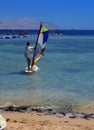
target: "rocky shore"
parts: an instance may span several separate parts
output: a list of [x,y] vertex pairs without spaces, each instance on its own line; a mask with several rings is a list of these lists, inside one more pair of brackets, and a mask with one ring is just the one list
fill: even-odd
[[9,111],[22,112],[22,113],[26,112],[30,113],[28,112],[34,112],[43,113],[47,115],[56,115],[60,117],[76,118],[79,117],[85,119],[94,119],[94,113],[89,113],[79,112],[75,112],[70,109],[70,108],[66,110],[64,109],[65,110],[56,108],[42,107],[37,107],[24,105],[18,106],[14,106],[16,105],[12,106],[11,105],[9,106],[2,106],[0,107],[0,111]]

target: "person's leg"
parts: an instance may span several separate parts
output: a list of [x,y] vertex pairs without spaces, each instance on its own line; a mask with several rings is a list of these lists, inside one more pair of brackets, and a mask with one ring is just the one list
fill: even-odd
[[27,62],[28,66],[28,70],[30,70],[30,65],[31,61],[28,57]]

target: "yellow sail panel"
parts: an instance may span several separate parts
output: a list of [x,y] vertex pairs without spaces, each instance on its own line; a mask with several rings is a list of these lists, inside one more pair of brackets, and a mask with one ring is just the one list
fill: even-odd
[[50,30],[44,26],[42,26],[40,32],[42,32],[40,33],[45,32]]
[[43,55],[40,54],[40,55],[35,58],[34,60],[34,64],[40,60]]

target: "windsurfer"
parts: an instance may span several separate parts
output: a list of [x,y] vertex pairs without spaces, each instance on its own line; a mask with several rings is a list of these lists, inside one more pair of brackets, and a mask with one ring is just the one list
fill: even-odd
[[34,47],[32,46],[30,46],[30,42],[27,41],[25,50],[24,55],[27,61],[28,69],[29,70],[31,70],[30,64],[31,66],[31,60],[30,56],[31,52],[33,52]]

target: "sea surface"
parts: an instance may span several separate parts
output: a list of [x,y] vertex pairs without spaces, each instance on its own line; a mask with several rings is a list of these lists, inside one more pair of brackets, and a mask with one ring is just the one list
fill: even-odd
[[25,46],[27,41],[29,41],[34,45],[36,41],[36,36],[20,38],[18,38],[12,39],[14,38],[6,39],[0,39],[0,105],[7,105],[11,104],[20,105],[25,105],[42,106],[63,108],[67,108],[71,107],[74,110],[82,110],[86,109],[86,110],[90,109],[94,110],[94,36],[62,36],[57,35],[53,36],[49,36],[45,53],[41,60],[36,64],[40,68],[39,72],[38,72],[31,74],[26,74],[25,75],[24,70],[27,65],[26,66],[26,61],[24,56],[24,52]]

